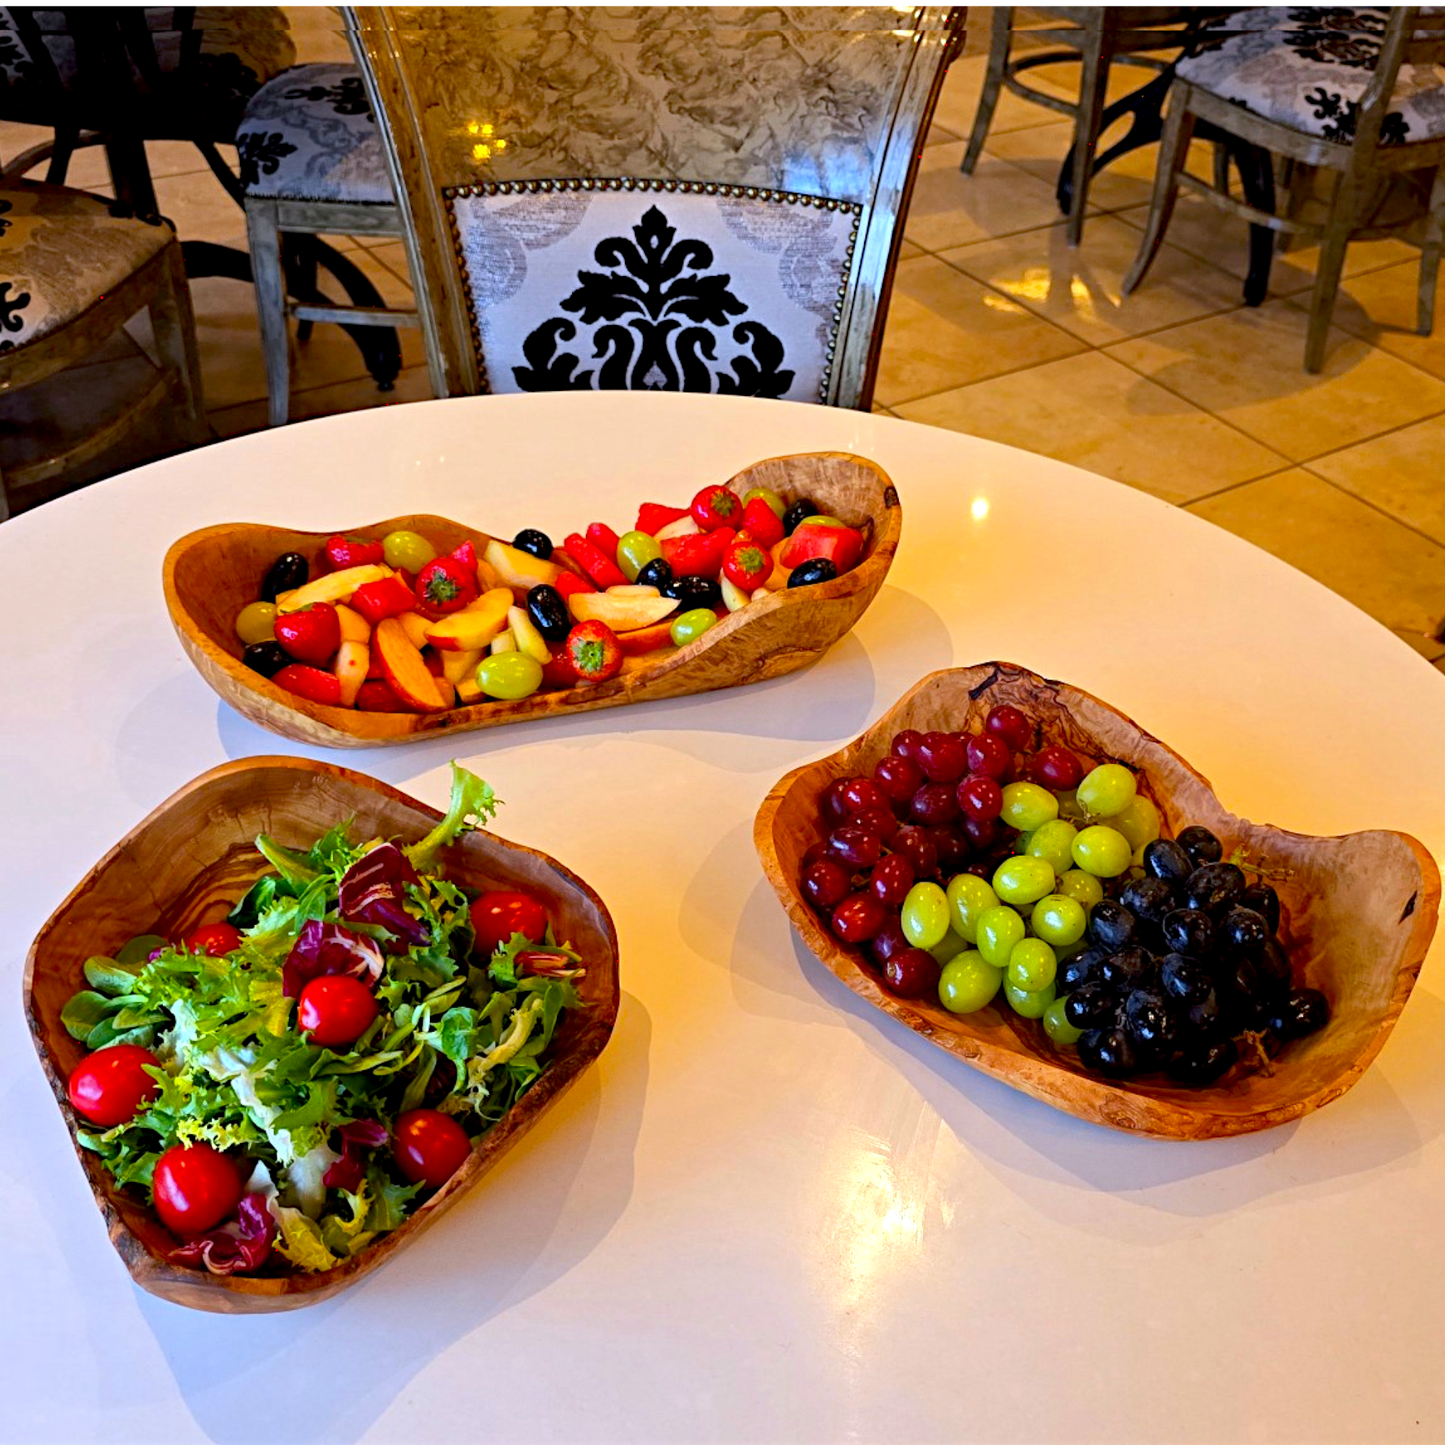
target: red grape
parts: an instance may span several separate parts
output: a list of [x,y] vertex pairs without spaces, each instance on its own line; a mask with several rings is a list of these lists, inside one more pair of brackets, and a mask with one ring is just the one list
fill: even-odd
[[984,861],[976,861],[967,865],[964,871],[987,881],[991,879],[996,869],[995,865]]
[[872,778],[856,777],[845,781],[842,790],[842,796],[852,813],[875,808],[888,808],[889,798]]
[[934,842],[938,857],[940,869],[945,876],[955,872],[970,855],[972,850],[967,838],[956,825],[939,825],[928,828],[929,834]]
[[884,980],[892,992],[903,998],[920,998],[936,994],[941,971],[940,966],[930,953],[920,948],[913,947],[895,953],[888,958],[883,967]]
[[1002,779],[1009,768],[1012,758],[1008,746],[998,738],[989,733],[970,738],[966,751],[967,768],[970,773],[983,774],[995,779]]
[[923,734],[913,729],[905,729],[896,734],[891,745],[891,751],[896,755],[907,758],[917,763],[921,761],[918,755],[918,748],[922,741]]
[[845,792],[848,780],[838,779],[827,786],[820,795],[819,802],[821,814],[826,825],[833,827],[843,822],[852,810],[847,803]]
[[927,778],[934,782],[950,783],[962,776],[965,769],[965,750],[956,737],[946,733],[936,731],[925,734],[918,747],[918,762]]
[[966,834],[976,850],[982,851],[988,849],[997,841],[999,834],[999,826],[996,819],[980,820],[966,817],[962,826]]
[[958,803],[954,786],[947,783],[931,783],[923,786],[914,795],[911,806],[911,815],[916,822],[928,825],[947,823],[958,815]]
[[875,780],[893,804],[907,804],[916,790],[924,781],[921,767],[913,759],[895,755],[890,755],[880,761],[874,772]]
[[835,830],[830,836],[828,842],[828,853],[855,868],[868,868],[877,862],[882,852],[882,841],[876,834],[850,823]]
[[1077,788],[1084,775],[1083,767],[1076,755],[1062,746],[1050,746],[1039,753],[1035,761],[1035,771],[1040,783],[1058,791],[1067,791]]
[[916,878],[930,878],[938,873],[938,861],[936,847],[926,829],[910,825],[902,827],[889,844],[892,852],[906,857],[913,867]]
[[814,863],[804,871],[801,881],[802,890],[805,896],[815,907],[826,910],[835,907],[849,892],[850,877],[847,871],[834,861],[825,859]]
[[900,827],[898,819],[889,806],[867,808],[853,814],[848,821],[847,826],[862,828],[866,831],[873,833],[886,842],[894,836]]
[[882,858],[874,869],[869,882],[869,889],[884,906],[896,909],[901,907],[915,880],[914,869],[906,857],[895,853]]
[[855,893],[838,905],[832,916],[832,930],[840,938],[849,943],[864,943],[875,937],[887,921],[887,916],[883,907],[872,895],[865,893]]
[[990,821],[997,818],[1001,812],[1003,797],[1001,787],[996,780],[985,775],[972,774],[957,785],[957,797],[959,806],[966,818],[981,822]]
[[998,739],[1008,748],[1015,751],[1027,748],[1032,740],[1033,729],[1027,718],[1019,709],[1007,704],[1002,704],[990,709],[984,724],[986,733]]
[[882,966],[890,956],[906,949],[911,946],[902,929],[900,917],[894,916],[888,918],[882,927],[869,943],[869,948],[876,961]]

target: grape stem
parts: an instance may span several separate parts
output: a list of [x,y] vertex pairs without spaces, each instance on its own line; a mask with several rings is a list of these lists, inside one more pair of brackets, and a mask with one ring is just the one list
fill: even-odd
[[1245,871],[1254,873],[1257,877],[1278,881],[1288,880],[1294,876],[1295,869],[1284,867],[1271,867],[1252,861],[1248,850],[1241,847],[1233,852],[1227,861]]
[[1272,1077],[1275,1072],[1271,1058],[1264,1044],[1264,1035],[1257,1031],[1246,1030],[1239,1036],[1245,1050],[1252,1051],[1257,1061],[1259,1073],[1266,1077]]

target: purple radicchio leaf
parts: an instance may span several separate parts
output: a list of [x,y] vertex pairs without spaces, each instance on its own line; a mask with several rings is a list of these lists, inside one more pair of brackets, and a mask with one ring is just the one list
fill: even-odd
[[266,1195],[254,1190],[243,1195],[238,1207],[237,1217],[214,1229],[189,1240],[170,1254],[171,1262],[186,1264],[203,1264],[211,1274],[224,1275],[255,1272],[268,1259],[276,1232],[276,1225]]
[[376,1121],[358,1120],[341,1126],[337,1131],[341,1147],[341,1157],[328,1168],[323,1178],[323,1184],[328,1188],[335,1188],[354,1194],[364,1178],[365,1162],[361,1150],[381,1147],[389,1137],[385,1126]]
[[283,994],[289,998],[298,997],[307,982],[322,975],[349,974],[374,989],[381,976],[384,959],[379,946],[371,939],[354,933],[338,925],[312,920],[305,924],[283,967]]
[[401,953],[410,945],[424,945],[429,939],[428,927],[405,911],[405,886],[420,881],[414,869],[397,845],[387,843],[372,849],[349,868],[339,884],[339,912],[344,919],[382,926],[397,936],[389,951]]

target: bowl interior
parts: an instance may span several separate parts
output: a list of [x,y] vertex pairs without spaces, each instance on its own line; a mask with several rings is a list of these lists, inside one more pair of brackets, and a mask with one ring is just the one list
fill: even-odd
[[[1401,834],[1379,831],[1315,839],[1237,818],[1223,809],[1206,782],[1186,762],[1115,710],[1087,694],[1001,662],[934,674],[923,681],[863,736],[838,753],[789,775],[774,791],[759,818],[758,840],[775,886],[809,945],[849,986],[887,1012],[989,1072],[1071,1112],[1121,1127],[1180,1138],[1245,1132],[1296,1117],[1345,1091],[1378,1052],[1409,994],[1434,929],[1440,891],[1438,870],[1421,845]],[[1136,770],[1140,786],[1160,807],[1167,835],[1199,822],[1220,836],[1227,857],[1240,851],[1277,889],[1287,921],[1281,931],[1296,979],[1325,992],[1333,1014],[1328,1028],[1288,1046],[1273,1064],[1251,1071],[1239,1066],[1217,1086],[1202,1091],[1173,1087],[1160,1075],[1111,1084],[1084,1071],[1072,1050],[1055,1049],[1039,1024],[1022,1018],[1001,1002],[969,1015],[953,1015],[936,1003],[900,1000],[884,991],[860,952],[836,940],[802,899],[797,883],[806,849],[825,835],[817,807],[822,790],[836,778],[870,773],[900,729],[977,730],[990,706],[1010,701],[1039,724],[1043,742],[1063,744],[1096,762],[1119,761]]]

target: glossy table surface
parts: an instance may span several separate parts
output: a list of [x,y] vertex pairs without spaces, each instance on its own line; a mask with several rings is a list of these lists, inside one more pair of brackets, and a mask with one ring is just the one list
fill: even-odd
[[[1,1439],[21,1441],[801,1440],[1418,1441],[1445,1437],[1442,1024],[1438,947],[1385,1051],[1352,1093],[1293,1126],[1229,1141],[1187,1145],[1138,1140],[1081,1123],[981,1076],[859,1001],[800,946],[755,862],[751,817],[777,776],[853,737],[928,670],[1001,657],[1074,682],[1119,706],[1199,766],[1232,811],[1310,833],[1401,827],[1445,858],[1445,679],[1377,624],[1301,574],[1191,515],[1070,467],[972,438],[865,415],[769,402],[591,393],[427,403],[322,420],[219,445],[117,478],[0,526],[0,1119]],[[853,633],[810,671],[745,689],[370,752],[325,755],[440,803],[450,756],[485,774],[506,801],[496,831],[551,852],[590,880],[611,906],[622,942],[623,1008],[603,1059],[467,1201],[395,1261],[334,1301],[287,1316],[233,1318],[192,1313],[137,1292],[113,1254],[30,1045],[19,1007],[22,958],[38,926],[91,864],[150,809],[198,772],[227,759],[296,750],[223,706],[184,661],[160,599],[160,559],[178,534],[225,519],[337,529],[410,510],[439,512],[496,533],[630,521],[640,500],[675,502],[765,456],[812,449],[854,450],[889,470],[904,502],[903,541],[888,583]]]

